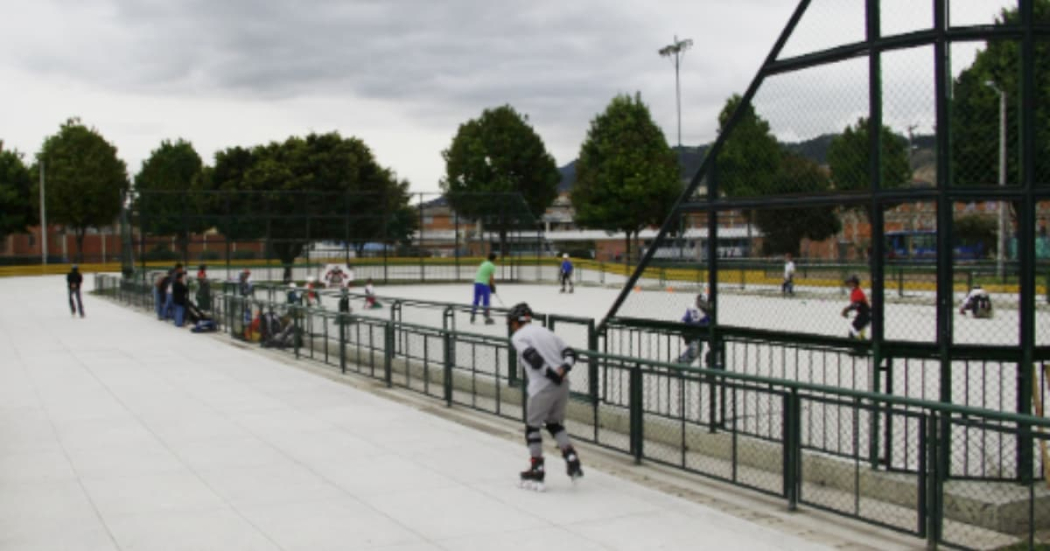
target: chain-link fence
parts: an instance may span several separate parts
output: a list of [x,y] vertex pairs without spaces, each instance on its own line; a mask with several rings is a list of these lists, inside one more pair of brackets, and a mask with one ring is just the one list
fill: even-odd
[[[628,325],[622,330],[635,335],[634,355],[614,354],[582,349],[571,379],[573,395],[566,417],[573,436],[645,460],[666,464],[784,499],[788,505],[820,508],[957,547],[990,548],[1034,542],[1050,527],[1050,490],[1043,481],[1018,485],[1018,445],[1029,445],[1036,458],[1031,477],[1038,479],[1050,463],[1046,450],[1050,420],[999,412],[991,404],[955,405],[894,392],[871,392],[868,385],[886,384],[857,377],[868,358],[855,355],[856,342],[839,347],[797,341],[770,354],[760,332],[727,337],[724,354],[750,357],[740,365],[778,365],[748,373],[716,369],[697,369],[640,357],[673,353],[671,344]],[[470,408],[514,420],[523,420],[524,389],[515,353],[508,338],[402,322],[253,297],[217,286],[213,312],[222,333],[282,350],[298,360],[311,359],[336,371],[364,376],[453,405]],[[151,313],[151,289],[132,280],[103,275],[96,277],[95,291]],[[885,374],[885,381],[925,388],[923,362],[910,357],[899,371]],[[969,363],[956,368],[968,371],[967,380],[993,380],[992,374],[1012,366]],[[294,337],[277,343],[261,319],[275,313]],[[561,332],[582,320],[539,314],[536,319]],[[1050,373],[1039,375],[1041,386]],[[593,322],[582,326],[593,332]]]

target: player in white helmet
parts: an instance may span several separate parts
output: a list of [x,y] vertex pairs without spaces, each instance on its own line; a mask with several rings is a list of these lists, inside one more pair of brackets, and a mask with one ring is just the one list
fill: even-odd
[[541,428],[545,427],[555,440],[566,462],[568,475],[574,480],[583,476],[580,461],[564,426],[565,412],[569,396],[569,385],[568,374],[576,363],[577,353],[559,337],[546,328],[531,323],[533,312],[527,303],[518,303],[507,313],[507,323],[512,334],[511,341],[518,354],[518,364],[526,374],[528,381],[527,388],[526,423],[525,437],[530,456],[530,468],[520,473],[521,487],[542,491],[545,475]]

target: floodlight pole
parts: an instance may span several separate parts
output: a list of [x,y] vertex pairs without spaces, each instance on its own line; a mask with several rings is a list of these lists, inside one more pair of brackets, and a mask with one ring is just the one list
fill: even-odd
[[[1006,142],[1007,124],[1006,109],[1007,95],[1005,91],[999,87],[995,81],[986,81],[986,85],[994,90],[999,95],[999,116],[1000,120],[999,139],[999,167],[998,182],[1001,187],[1005,187],[1007,169],[1006,165],[1007,151]],[[997,276],[1001,282],[1004,275],[1005,251],[1007,242],[1006,237],[1006,215],[1005,202],[1000,201],[998,207],[998,235],[997,258]]]
[[47,265],[48,249],[47,221],[46,216],[46,203],[45,180],[45,161],[41,158],[40,165],[40,187],[39,191],[40,195],[40,217],[41,239],[41,256],[43,265]]
[[681,113],[680,90],[680,84],[679,73],[681,60],[684,56],[685,51],[689,49],[694,42],[690,39],[685,39],[679,40],[675,35],[673,43],[662,48],[657,52],[664,57],[669,57],[673,56],[674,60],[676,87],[677,134],[678,142],[678,148],[680,151],[682,146],[681,133]]

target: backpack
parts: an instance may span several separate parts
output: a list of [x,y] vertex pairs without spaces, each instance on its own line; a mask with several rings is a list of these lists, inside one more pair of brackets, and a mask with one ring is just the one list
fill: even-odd
[[201,320],[196,323],[196,325],[190,330],[195,333],[210,332],[216,331],[217,328],[215,322],[212,320]]
[[268,312],[262,315],[261,322],[262,341],[266,341],[281,332],[282,326],[280,318],[273,312]]

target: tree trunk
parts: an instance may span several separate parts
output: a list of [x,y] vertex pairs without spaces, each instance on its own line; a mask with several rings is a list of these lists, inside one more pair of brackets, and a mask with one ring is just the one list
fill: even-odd
[[179,250],[183,263],[189,265],[189,256],[188,252],[189,238],[188,233],[184,232],[180,232],[177,236],[176,245]]
[[79,263],[83,263],[83,243],[86,232],[86,227],[78,227],[74,229],[77,250],[75,259]]
[[631,243],[631,232],[627,230],[625,240],[625,252],[624,257],[625,271],[625,275],[630,275],[630,269]]
[[284,242],[270,245],[274,253],[276,253],[283,266],[283,272],[282,281],[287,282],[292,281],[292,269],[295,259],[303,251],[304,244],[300,242]]

